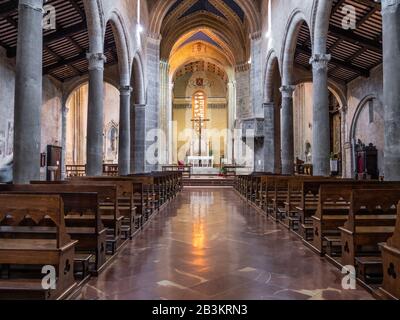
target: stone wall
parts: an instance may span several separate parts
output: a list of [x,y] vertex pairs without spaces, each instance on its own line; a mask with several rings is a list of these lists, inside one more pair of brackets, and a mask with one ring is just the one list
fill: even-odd
[[[7,158],[11,159],[13,152],[14,124],[14,102],[15,80],[15,71],[14,62],[6,58],[2,49],[0,55],[0,144],[0,164]],[[43,77],[43,100],[41,118],[41,152],[47,152],[47,145],[62,146],[62,114],[61,110],[62,106],[62,93],[58,83],[52,80],[48,77]],[[45,178],[45,169],[41,169],[41,178]]]
[[[384,119],[383,96],[383,75],[382,66],[379,66],[371,71],[370,78],[359,78],[349,83],[347,93],[348,110],[346,117],[346,143],[347,147],[346,152],[346,160],[347,164],[346,176],[351,177],[355,170],[353,163],[352,145],[355,139],[361,139],[366,144],[372,143],[377,146],[379,158],[378,159],[378,167],[381,175],[384,175],[384,168],[383,164],[384,156]],[[369,98],[372,98],[372,104],[369,103]],[[353,133],[351,128],[354,128]]]
[[158,169],[159,165],[160,148],[159,144],[161,139],[154,134],[149,133],[152,132],[159,127],[159,114],[160,108],[159,104],[160,82],[160,45],[159,40],[148,38],[146,54],[147,64],[147,72],[148,76],[147,81],[147,102],[145,112],[146,139],[145,152],[145,157],[146,161],[145,168],[147,172],[150,172]]

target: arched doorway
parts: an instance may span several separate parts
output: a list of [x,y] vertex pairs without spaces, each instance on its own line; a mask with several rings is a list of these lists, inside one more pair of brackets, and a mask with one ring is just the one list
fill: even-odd
[[376,164],[379,177],[384,175],[384,110],[382,104],[376,96],[372,95],[369,95],[360,101],[353,118],[350,131],[350,137],[352,153],[351,177],[355,177],[357,173],[357,159],[356,150],[361,147],[370,145],[375,148],[377,153]]

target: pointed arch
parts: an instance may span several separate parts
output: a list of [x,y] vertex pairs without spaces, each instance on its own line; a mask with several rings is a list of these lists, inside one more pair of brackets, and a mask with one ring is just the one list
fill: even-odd
[[118,61],[118,65],[120,74],[120,85],[123,86],[129,85],[131,72],[130,63],[131,60],[130,53],[129,39],[125,24],[120,14],[117,10],[113,10],[109,18],[106,23],[111,23],[117,48]]

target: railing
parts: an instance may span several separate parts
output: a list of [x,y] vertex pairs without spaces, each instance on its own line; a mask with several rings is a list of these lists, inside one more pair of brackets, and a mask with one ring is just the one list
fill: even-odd
[[[66,176],[67,178],[76,177],[85,177],[86,175],[86,165],[66,165]],[[119,170],[118,165],[114,164],[104,164],[103,167],[103,174],[104,176],[115,177],[119,175]]]
[[192,166],[183,166],[173,165],[169,165],[167,166],[163,166],[162,169],[163,172],[182,172],[183,177],[187,178],[191,178],[192,174]]
[[103,175],[106,176],[113,177],[117,177],[119,174],[119,166],[116,164],[104,164],[103,167]]
[[82,177],[86,176],[86,165],[66,165],[66,174],[67,178],[76,177]]
[[243,169],[247,168],[245,166],[235,165],[223,165],[223,166],[225,173],[226,176],[236,176],[237,174],[237,169]]

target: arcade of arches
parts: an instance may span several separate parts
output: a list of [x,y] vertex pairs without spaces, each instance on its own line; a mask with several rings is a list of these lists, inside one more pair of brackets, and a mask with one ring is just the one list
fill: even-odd
[[[181,170],[190,167],[195,176],[184,180],[190,186],[211,183],[207,179],[232,186],[233,178],[224,176],[230,168],[240,177],[255,173],[279,176],[315,176],[321,179],[377,181],[400,182],[400,0],[394,0],[87,0],[2,0],[0,7],[0,184],[29,185],[32,181],[67,180],[75,176],[98,178],[110,173],[121,176],[147,176],[165,170]],[[232,189],[206,189],[201,188],[183,190],[174,208],[183,216],[162,216],[153,227],[155,240],[148,234],[124,250],[139,260],[112,264],[112,272],[118,272],[121,265],[149,266],[151,260],[167,263],[151,246],[166,246],[180,258],[169,266],[182,271],[172,280],[153,263],[150,267],[157,275],[155,284],[144,271],[130,277],[146,281],[145,298],[184,298],[186,293],[194,298],[255,297],[273,297],[275,292],[279,298],[321,298],[328,291],[336,298],[371,298],[364,290],[344,293],[333,278],[322,276],[332,270],[309,252],[303,254],[299,240],[280,226],[271,226],[250,210],[250,216],[242,216],[243,203]],[[314,265],[319,278],[310,285],[305,276],[296,282],[293,270],[287,272],[289,288],[274,278],[277,272],[269,256],[265,256],[268,266],[264,268],[261,261],[250,257],[249,252],[265,251],[259,234],[268,234],[268,248],[275,253],[286,250],[294,257],[304,258]],[[137,291],[122,291],[101,274],[85,288],[86,297],[99,295],[103,298],[142,297]],[[274,281],[266,295],[252,277],[254,272],[271,274]],[[211,260],[220,253],[231,265],[229,277],[242,283],[232,287],[225,278],[221,260]],[[257,200],[259,189],[247,200],[265,211],[263,204],[269,196]],[[294,242],[293,247],[286,247],[285,241],[274,247],[269,242],[279,242],[279,235]],[[301,221],[288,217],[306,229],[303,235],[307,239],[307,222],[312,225],[311,219]],[[197,254],[203,256],[201,272],[192,260]],[[240,291],[250,277],[256,289]],[[241,265],[232,247],[249,259]],[[257,248],[246,251],[242,244],[253,241]],[[185,284],[177,284],[180,276],[189,278]],[[248,227],[250,240],[239,231]],[[228,210],[235,218],[226,227],[222,222],[230,221]],[[226,290],[215,289],[219,279]],[[151,247],[149,256],[138,252]],[[281,267],[290,260],[281,257]],[[324,239],[334,247],[337,242]],[[281,296],[280,289],[290,292]],[[216,271],[213,279],[211,264]]]

